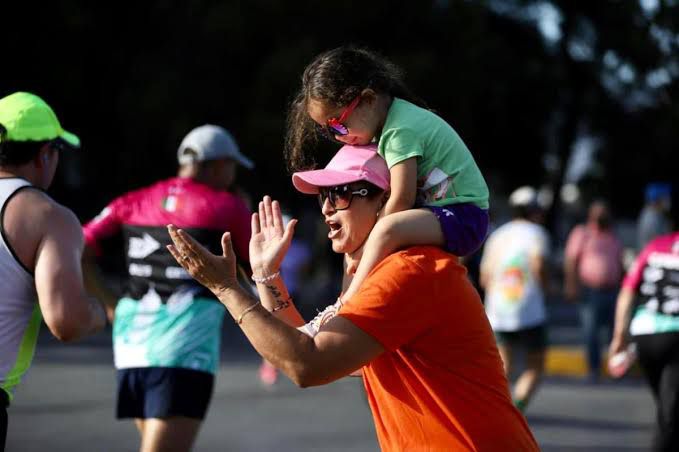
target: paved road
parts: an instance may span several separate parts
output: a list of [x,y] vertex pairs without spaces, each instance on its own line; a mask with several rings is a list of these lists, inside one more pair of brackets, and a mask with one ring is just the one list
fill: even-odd
[[[257,362],[252,351],[235,353],[232,346],[224,352],[230,363],[224,363],[219,375],[211,410],[195,447],[196,451],[292,452],[331,451],[376,451],[377,447],[371,417],[358,379],[347,379],[325,387],[300,390],[284,379],[272,390],[262,389],[256,376]],[[107,452],[134,451],[139,443],[132,422],[113,421],[114,374],[110,367],[111,353],[105,343],[76,346],[55,345],[48,340],[40,346],[32,369],[20,388],[10,414],[8,452],[79,451]],[[576,380],[551,378],[547,381],[526,415],[543,451],[648,451],[653,412],[653,403],[645,387],[638,381],[587,385]]]

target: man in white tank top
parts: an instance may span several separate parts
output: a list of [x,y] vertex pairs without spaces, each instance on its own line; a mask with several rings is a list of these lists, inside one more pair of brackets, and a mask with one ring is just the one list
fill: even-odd
[[57,167],[60,149],[79,147],[79,138],[63,130],[54,112],[42,99],[29,93],[19,92],[0,99],[0,450],[4,450],[7,427],[7,407],[13,396],[13,389],[30,366],[42,317],[54,336],[61,341],[72,341],[103,328],[106,323],[106,312],[102,305],[88,296],[83,284],[81,261],[84,242],[80,223],[72,212],[49,197],[44,191],[52,182]]

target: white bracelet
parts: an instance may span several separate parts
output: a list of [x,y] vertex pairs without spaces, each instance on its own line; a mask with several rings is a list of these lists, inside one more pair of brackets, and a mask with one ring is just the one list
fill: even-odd
[[266,283],[280,276],[280,271],[278,271],[270,275],[260,278],[255,277],[253,273],[251,279],[256,283]]

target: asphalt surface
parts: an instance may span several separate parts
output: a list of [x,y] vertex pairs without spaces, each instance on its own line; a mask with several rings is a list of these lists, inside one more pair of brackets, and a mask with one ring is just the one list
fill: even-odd
[[[319,388],[299,389],[283,377],[273,388],[262,387],[257,376],[258,358],[241,336],[229,333],[225,337],[222,367],[218,376],[210,411],[197,440],[194,451],[239,451],[250,452],[373,451],[378,450],[371,415],[364,396],[360,379],[350,378]],[[18,389],[15,400],[9,411],[10,421],[7,452],[78,451],[116,452],[138,450],[138,436],[132,422],[114,420],[115,374],[113,370],[109,339],[103,334],[80,345],[63,345],[43,334],[32,368]],[[654,407],[650,393],[639,379],[589,384],[580,379],[549,377],[525,415],[543,451],[649,451]]]

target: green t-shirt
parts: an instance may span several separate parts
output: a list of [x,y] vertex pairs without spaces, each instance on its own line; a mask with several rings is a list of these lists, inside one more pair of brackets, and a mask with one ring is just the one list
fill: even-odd
[[394,98],[386,119],[378,144],[378,152],[386,161],[389,168],[409,158],[418,157],[417,164],[418,205],[442,206],[451,204],[470,203],[486,210],[489,206],[489,194],[487,185],[470,151],[460,137],[450,125],[434,113],[399,98]]

